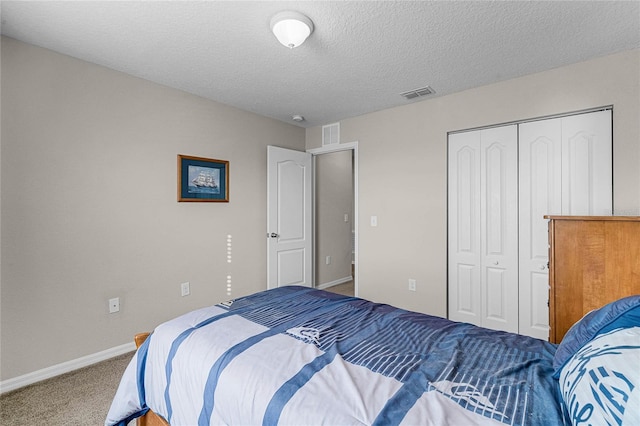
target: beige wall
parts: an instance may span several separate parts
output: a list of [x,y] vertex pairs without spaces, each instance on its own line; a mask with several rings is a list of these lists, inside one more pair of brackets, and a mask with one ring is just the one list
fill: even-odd
[[[640,215],[640,51],[634,50],[425,101],[341,121],[341,141],[359,141],[359,296],[439,316],[446,316],[446,243],[447,199],[446,158],[447,132],[609,105],[613,105],[614,135],[614,203],[616,214]],[[321,127],[306,129],[306,149],[321,147]],[[408,291],[408,278],[417,279],[417,292]],[[378,215],[378,227],[371,227],[369,223],[371,215]]]
[[[227,300],[226,277],[232,275],[232,297],[266,289],[266,145],[270,144],[304,151],[304,129],[242,111],[10,39],[2,38],[1,253],[1,376],[4,380],[131,342],[134,333],[152,329],[157,323],[199,307]],[[180,203],[176,202],[176,158],[177,153],[230,160],[230,203]],[[108,298],[121,297],[121,312],[108,314]],[[180,282],[191,282],[191,296],[180,297]],[[232,264],[226,263],[228,234],[232,235]]]
[[[316,286],[322,287],[326,284],[337,282],[351,277],[352,254],[353,194],[352,150],[348,150],[322,154],[315,156],[316,194],[316,239],[315,243],[316,251]],[[327,256],[331,256],[331,262],[327,266],[326,261]],[[346,213],[347,221],[343,220]]]

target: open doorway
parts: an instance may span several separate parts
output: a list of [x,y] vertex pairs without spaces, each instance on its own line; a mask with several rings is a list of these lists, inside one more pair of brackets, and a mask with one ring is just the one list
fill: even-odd
[[313,154],[314,190],[314,287],[321,289],[351,296],[357,295],[357,165],[357,143],[350,143],[308,151]]

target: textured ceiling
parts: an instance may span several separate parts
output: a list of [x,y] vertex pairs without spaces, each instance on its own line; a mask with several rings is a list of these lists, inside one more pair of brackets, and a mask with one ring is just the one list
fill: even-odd
[[[406,101],[399,93],[429,85],[436,91],[430,98],[594,58],[616,52],[640,47],[640,1],[519,1],[515,2],[349,1],[310,1],[288,2],[254,1],[135,1],[131,2],[59,1],[4,1],[0,3],[2,34],[20,40],[259,114],[294,124],[291,115],[302,114],[307,120],[297,125],[306,127],[330,123],[351,117],[428,98]],[[314,21],[315,31],[301,47],[290,50],[279,44],[269,29],[270,18],[281,10],[297,10]]]

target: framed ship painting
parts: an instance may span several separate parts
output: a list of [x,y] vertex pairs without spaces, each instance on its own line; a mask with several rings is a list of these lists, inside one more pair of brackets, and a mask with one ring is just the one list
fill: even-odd
[[178,155],[178,202],[229,202],[229,161],[182,155]]

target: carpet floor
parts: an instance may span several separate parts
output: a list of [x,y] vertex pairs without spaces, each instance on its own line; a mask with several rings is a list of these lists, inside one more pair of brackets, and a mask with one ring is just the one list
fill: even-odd
[[348,296],[354,296],[354,281],[351,281],[344,283],[323,289],[326,291],[340,294]]
[[120,379],[133,355],[132,352],[84,368],[12,391],[0,396],[0,425],[13,426],[32,426],[36,425],[59,426],[96,426],[103,425],[113,397],[117,389]]

